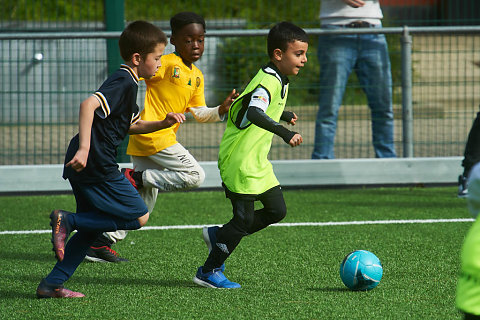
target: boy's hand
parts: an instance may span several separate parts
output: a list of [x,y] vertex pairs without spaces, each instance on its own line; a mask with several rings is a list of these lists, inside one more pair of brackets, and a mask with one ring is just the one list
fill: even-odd
[[222,104],[220,106],[218,110],[220,116],[228,112],[229,109],[234,100],[239,96],[239,93],[236,93],[236,91],[234,88],[232,91]]
[[76,153],[74,157],[64,166],[68,167],[71,166],[76,172],[80,172],[81,171],[86,167],[88,156],[88,151],[81,149],[79,149]]
[[293,112],[292,111],[293,115],[293,118],[290,120],[291,121],[286,123],[289,124],[293,126],[297,123],[296,122],[298,119],[297,115]]
[[303,139],[301,135],[297,133],[296,133],[292,138],[289,143],[290,146],[293,147],[300,145],[303,141]]
[[167,126],[171,126],[174,125],[176,123],[183,123],[185,120],[186,119],[184,114],[180,113],[173,113],[171,112],[167,114],[165,119],[163,120],[169,125]]

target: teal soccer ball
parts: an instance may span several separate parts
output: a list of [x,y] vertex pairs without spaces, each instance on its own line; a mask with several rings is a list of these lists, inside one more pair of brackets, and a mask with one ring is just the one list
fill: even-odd
[[383,274],[383,268],[380,261],[376,255],[371,252],[364,250],[357,250],[348,254],[343,260],[340,266],[340,276],[345,286],[354,291],[367,291],[376,287],[379,283]]

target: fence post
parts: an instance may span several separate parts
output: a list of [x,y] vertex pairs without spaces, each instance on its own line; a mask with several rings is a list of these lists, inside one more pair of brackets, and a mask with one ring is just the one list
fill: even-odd
[[[124,27],[125,27],[124,0],[104,0],[105,13],[104,14],[106,31],[123,31]],[[123,61],[119,53],[118,39],[107,39],[107,65],[108,75],[110,75],[117,70]],[[117,162],[121,163],[130,162],[130,157],[126,155],[126,151],[128,144],[128,135],[117,149]]]
[[412,96],[412,64],[411,60],[412,46],[412,38],[409,33],[407,26],[404,26],[401,38],[401,50],[402,72],[402,111],[403,157],[413,157],[413,119]]
[[[125,26],[124,9],[124,0],[104,0],[104,6],[105,10],[104,15],[106,31],[123,31]],[[118,39],[107,39],[107,53],[108,71],[108,75],[112,74],[112,73],[118,69],[120,65],[123,61],[119,53]]]

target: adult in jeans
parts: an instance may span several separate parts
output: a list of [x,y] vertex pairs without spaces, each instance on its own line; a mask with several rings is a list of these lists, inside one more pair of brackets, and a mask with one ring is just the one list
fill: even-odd
[[[319,107],[316,122],[314,148],[311,159],[334,159],[334,142],[336,131],[338,113],[342,100],[349,75],[354,70],[367,97],[372,119],[372,137],[376,158],[396,157],[393,137],[392,84],[389,55],[386,40],[383,34],[333,34],[319,37],[318,56],[320,67],[320,84]],[[381,28],[381,20],[383,16],[378,0],[322,0],[320,14],[322,28],[328,30],[375,28]]]

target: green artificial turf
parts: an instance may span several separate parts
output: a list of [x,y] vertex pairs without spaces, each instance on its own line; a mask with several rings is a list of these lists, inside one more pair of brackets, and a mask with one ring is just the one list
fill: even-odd
[[[158,230],[141,230],[130,232],[126,239],[113,247],[131,262],[121,264],[82,263],[65,287],[85,294],[87,298],[36,300],[34,291],[39,282],[53,267],[55,260],[51,247],[49,233],[29,234],[0,234],[0,319],[461,319],[455,307],[455,290],[460,263],[459,258],[462,241],[472,222],[449,222],[445,223],[416,223],[302,226],[273,226],[245,238],[226,262],[226,276],[243,286],[239,290],[220,290],[198,287],[191,282],[197,267],[202,264],[208,252],[201,236],[201,228]],[[288,211],[284,222],[325,222],[470,218],[464,199],[457,199],[455,188],[393,188],[322,190],[284,190]],[[230,203],[219,190],[161,194],[147,226],[223,224],[231,218]],[[49,230],[49,212],[54,209],[75,210],[75,201],[72,195],[0,197],[0,231],[29,230]],[[339,277],[339,266],[344,256],[355,249],[365,249],[374,252],[383,263],[384,275],[378,287],[368,292],[354,292],[346,289]]]

